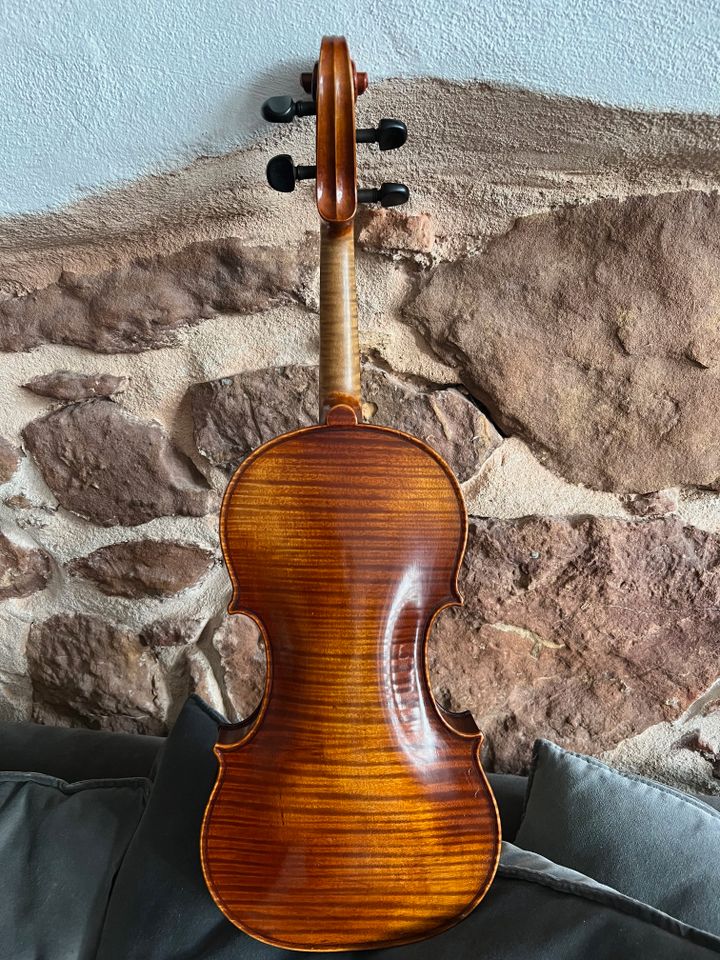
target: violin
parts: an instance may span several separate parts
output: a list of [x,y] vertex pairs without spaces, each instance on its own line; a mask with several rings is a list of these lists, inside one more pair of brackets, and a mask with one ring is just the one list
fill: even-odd
[[268,180],[275,189],[291,192],[298,180],[315,178],[320,228],[320,423],[273,438],[247,457],[234,474],[225,493],[220,518],[221,545],[234,591],[227,611],[251,617],[259,627],[267,652],[266,688],[257,710],[241,723],[222,727],[215,749],[219,772],[201,824],[201,858],[205,881],[216,904],[229,920],[254,938],[277,947],[309,951],[356,950],[409,943],[436,934],[472,912],[492,883],[501,849],[497,807],[480,762],[481,736],[469,713],[450,713],[434,701],[428,681],[426,642],[434,620],[442,609],[462,602],[456,582],[466,543],[466,513],[458,482],[442,458],[422,441],[394,429],[362,423],[354,261],[354,221],[359,201],[391,206],[408,200],[408,187],[390,182],[373,191],[357,188],[356,142],[378,141],[382,150],[403,144],[407,131],[399,120],[383,120],[377,129],[355,130],[355,102],[367,87],[367,75],[356,70],[343,37],[325,37],[313,73],[301,75],[309,101],[275,97],[264,104],[265,118],[284,123],[298,116],[316,116],[316,165],[296,167],[286,154],[268,163]]

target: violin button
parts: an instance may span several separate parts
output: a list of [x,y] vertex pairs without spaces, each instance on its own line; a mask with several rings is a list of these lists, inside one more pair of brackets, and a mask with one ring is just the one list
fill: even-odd
[[326,425],[338,427],[341,426],[353,426],[358,423],[357,416],[353,408],[346,404],[336,404],[327,412],[325,420]]

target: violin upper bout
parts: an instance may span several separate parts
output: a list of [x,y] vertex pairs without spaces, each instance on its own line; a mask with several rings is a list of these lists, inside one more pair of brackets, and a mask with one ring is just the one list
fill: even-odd
[[[293,581],[306,577],[302,597],[306,603],[312,593],[340,580],[350,596],[336,597],[337,601],[352,599],[354,590],[364,595],[368,589],[385,592],[389,583],[397,581],[407,593],[412,579],[429,623],[445,607],[463,604],[457,580],[466,542],[467,518],[459,483],[440,456],[421,441],[393,429],[359,422],[351,404],[337,401],[329,408],[324,425],[302,428],[269,441],[249,456],[237,469],[224,495],[220,520],[221,545],[233,588],[229,613],[247,613],[262,625],[269,599],[274,607],[293,590]],[[314,571],[316,584],[307,581]]]

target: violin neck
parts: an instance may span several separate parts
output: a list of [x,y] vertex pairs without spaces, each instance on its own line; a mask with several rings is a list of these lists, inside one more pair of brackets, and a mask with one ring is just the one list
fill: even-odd
[[320,331],[319,414],[320,422],[324,423],[329,410],[340,403],[350,406],[355,412],[358,423],[361,419],[360,398],[360,361],[357,325],[357,312],[353,223],[330,224],[323,221],[321,229],[320,284]]

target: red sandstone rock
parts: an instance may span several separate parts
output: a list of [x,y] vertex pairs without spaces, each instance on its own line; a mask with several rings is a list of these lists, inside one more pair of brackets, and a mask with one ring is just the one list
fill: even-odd
[[28,424],[23,433],[27,447],[61,506],[102,525],[136,525],[157,517],[177,514],[199,516],[210,512],[216,504],[216,498],[191,461],[173,446],[162,427],[156,422],[142,420],[124,411],[110,400],[100,399],[66,406]]
[[12,477],[20,463],[21,453],[17,448],[4,438],[0,436],[0,483],[5,483]]
[[4,534],[0,533],[0,601],[27,596],[45,588],[50,578],[50,558],[44,551],[24,547],[12,541]]
[[426,213],[408,215],[399,211],[382,209],[369,209],[362,212],[357,239],[359,246],[365,249],[377,251],[397,251],[415,253],[430,253],[435,243],[435,232],[431,216]]
[[227,698],[232,709],[228,719],[232,721],[243,719],[250,715],[261,700],[265,685],[265,672],[266,668],[265,649],[260,633],[254,621],[242,615],[226,615],[214,635],[212,643],[220,659],[223,683]]
[[195,243],[171,255],[139,259],[125,266],[96,275],[63,274],[58,282],[26,295],[0,302],[0,351],[25,351],[45,343],[73,344],[104,353],[137,352],[171,344],[176,330],[221,313],[251,314],[262,311],[279,302],[300,297],[308,279],[304,250],[246,246],[236,237]]
[[24,388],[38,395],[61,401],[75,401],[97,397],[109,397],[125,390],[128,383],[128,378],[105,373],[88,374],[64,370],[57,370],[48,374],[36,377],[24,384]]
[[518,772],[527,767],[534,738],[547,737],[571,749],[591,754],[600,752],[660,721],[674,719],[716,679],[720,657],[720,537],[685,525],[675,518],[639,522],[587,517],[563,519],[529,517],[518,521],[477,520],[473,523],[461,585],[466,607],[445,612],[438,620],[431,640],[430,666],[438,698],[453,709],[471,709],[488,739],[489,755],[496,769]]
[[[103,593],[137,599],[148,596],[168,597],[175,594],[198,582],[207,572],[213,560],[212,553],[194,544],[171,541],[146,539],[120,542],[99,548],[88,555],[71,561],[68,565],[69,573],[92,580]],[[147,628],[141,638],[151,646],[150,638],[157,635],[160,628],[156,622],[154,632]]]
[[33,715],[38,719],[124,732],[159,734],[165,732],[165,719],[169,702],[166,686],[158,662],[131,631],[96,617],[79,614],[58,614],[31,627],[27,644],[28,668],[33,690]]
[[627,495],[622,498],[626,509],[629,513],[639,517],[657,516],[675,512],[678,508],[678,490],[671,489],[658,491],[646,494],[633,494]]
[[717,319],[720,296],[720,196],[692,190],[662,195],[603,200],[517,220],[511,231],[490,241],[481,257],[440,265],[406,311],[406,317],[418,327],[443,359],[459,367],[463,383],[488,406],[499,427],[524,439],[567,479],[605,490],[642,493],[682,485],[718,486],[720,474],[720,336]]
[[[252,371],[193,386],[190,393],[196,443],[200,452],[216,465],[231,468],[262,443],[284,432],[317,423],[318,385],[316,367],[288,366]],[[461,481],[473,474],[501,441],[501,437],[475,405],[456,389],[425,390],[403,381],[375,367],[365,366],[363,370],[363,395],[366,418],[370,423],[391,426],[424,440],[445,458]]]

